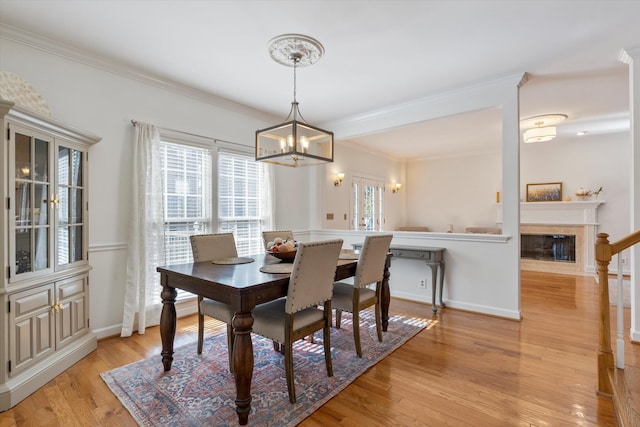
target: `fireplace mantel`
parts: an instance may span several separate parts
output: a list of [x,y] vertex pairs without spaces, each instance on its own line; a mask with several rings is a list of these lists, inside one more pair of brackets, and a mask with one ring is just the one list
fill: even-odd
[[[521,232],[545,233],[577,234],[576,247],[576,262],[572,269],[570,265],[560,266],[556,263],[543,261],[522,260],[521,265],[522,269],[531,269],[539,271],[555,271],[560,273],[579,274],[589,274],[595,272],[594,248],[598,225],[597,209],[605,201],[595,200],[588,201],[554,202],[520,202]],[[497,225],[502,225],[502,204],[499,204]],[[576,231],[571,233],[567,227]]]
[[[598,207],[605,201],[595,200],[590,201],[552,202],[520,202],[520,212],[521,224],[537,224],[560,225],[598,225],[597,212]],[[502,204],[499,204],[498,211],[498,218],[497,223],[502,225]]]

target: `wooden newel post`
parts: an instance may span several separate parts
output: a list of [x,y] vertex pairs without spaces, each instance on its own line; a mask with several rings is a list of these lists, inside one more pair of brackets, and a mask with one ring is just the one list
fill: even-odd
[[609,375],[614,370],[614,360],[611,345],[610,306],[608,282],[608,267],[612,257],[612,249],[608,239],[608,234],[604,233],[598,233],[595,247],[595,259],[597,264],[599,283],[599,337],[598,360],[598,393],[611,395],[613,390]]

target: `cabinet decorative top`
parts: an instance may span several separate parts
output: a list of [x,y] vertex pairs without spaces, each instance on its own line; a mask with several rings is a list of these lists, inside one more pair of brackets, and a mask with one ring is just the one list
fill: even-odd
[[17,75],[4,71],[0,71],[0,98],[8,101],[12,101],[17,105],[37,113],[46,117],[52,117],[52,113],[46,101],[36,89],[26,81]]

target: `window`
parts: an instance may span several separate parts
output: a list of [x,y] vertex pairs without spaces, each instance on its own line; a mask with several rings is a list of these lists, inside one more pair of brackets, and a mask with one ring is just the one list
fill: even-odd
[[352,182],[352,207],[351,224],[350,228],[354,230],[379,231],[383,231],[385,222],[384,213],[384,183],[379,180],[354,176]]
[[218,231],[223,232],[230,232],[234,233],[237,249],[239,255],[249,255],[263,251],[262,233],[262,223],[263,217],[261,195],[266,194],[265,183],[265,165],[255,161],[254,157],[242,154],[220,151],[218,155]]
[[192,262],[192,254],[189,236],[193,234],[201,234],[210,233],[212,228],[211,207],[211,149],[163,141],[160,146],[161,156],[161,166],[164,176],[164,217],[165,239],[165,264],[177,264]]
[[220,232],[233,232],[239,255],[247,255],[262,251],[262,221],[264,216],[261,196],[266,194],[265,183],[265,165],[256,162],[252,156],[226,151],[218,152],[217,185],[217,218],[213,217],[216,201],[212,201],[213,187],[212,148],[167,141],[161,141],[161,166],[164,177],[165,264],[179,264],[193,261],[189,236],[193,234],[202,234]]

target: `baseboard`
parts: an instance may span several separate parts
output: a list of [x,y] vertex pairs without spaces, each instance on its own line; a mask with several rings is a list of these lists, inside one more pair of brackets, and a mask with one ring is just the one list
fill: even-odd
[[[197,299],[195,297],[187,299],[175,303],[176,311],[176,318],[185,317],[197,313]],[[94,333],[99,340],[105,339],[121,335],[122,327],[122,323],[111,325],[104,328],[93,330]],[[135,315],[133,330],[137,331],[138,327],[137,314]],[[153,324],[147,324],[147,327],[155,326],[160,323],[155,323]]]

